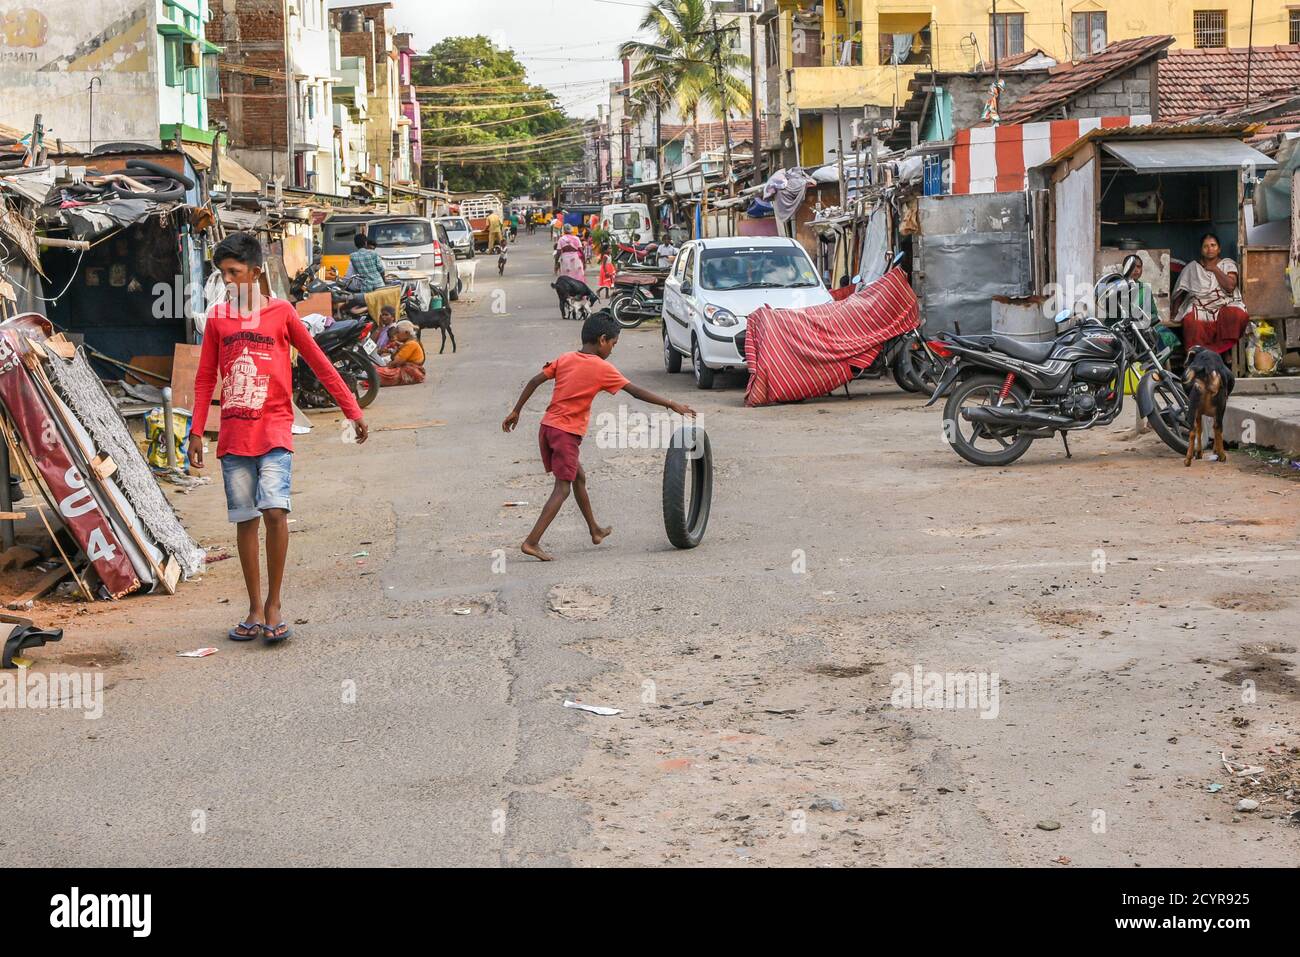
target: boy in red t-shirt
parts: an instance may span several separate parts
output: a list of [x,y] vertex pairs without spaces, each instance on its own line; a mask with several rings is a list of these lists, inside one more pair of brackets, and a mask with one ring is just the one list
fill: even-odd
[[[231,300],[213,307],[205,322],[199,366],[195,381],[193,418],[189,443],[189,462],[196,470],[204,467],[203,435],[211,400],[220,375],[221,424],[216,453],[221,463],[230,521],[237,524],[237,545],[249,601],[248,616],[227,634],[234,641],[250,641],[261,635],[271,644],[292,636],[281,615],[281,588],[288,547],[293,422],[291,348],[295,347],[355,427],[357,443],[365,442],[368,431],[356,399],[288,302],[261,296],[260,284],[264,256],[259,242],[247,233],[233,233],[216,246],[212,258],[227,284]],[[265,521],[268,592],[262,600],[259,570],[259,524]]]
[[588,318],[582,328],[582,351],[565,353],[549,363],[526,384],[514,408],[501,424],[504,432],[514,431],[524,406],[537,388],[549,378],[555,382],[551,401],[541,421],[539,440],[543,465],[555,478],[554,487],[534,527],[520,547],[523,552],[546,562],[553,557],[540,548],[540,540],[572,490],[590,532],[593,544],[599,544],[612,532],[612,527],[601,527],[596,521],[587,491],[586,476],[579,460],[580,443],[587,432],[593,399],[601,390],[613,394],[624,391],[635,398],[667,408],[680,415],[695,416],[692,409],[632,384],[607,360],[617,343],[621,328],[607,312],[602,311]]

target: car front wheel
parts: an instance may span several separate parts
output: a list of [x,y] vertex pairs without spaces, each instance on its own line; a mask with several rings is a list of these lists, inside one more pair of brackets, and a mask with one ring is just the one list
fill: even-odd
[[705,364],[700,351],[698,340],[692,339],[692,362],[695,381],[698,388],[704,390],[711,390],[714,386],[715,371]]

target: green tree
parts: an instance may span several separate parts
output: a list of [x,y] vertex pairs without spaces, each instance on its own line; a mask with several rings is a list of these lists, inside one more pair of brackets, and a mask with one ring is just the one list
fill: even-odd
[[[501,190],[511,197],[548,188],[557,171],[580,161],[583,149],[576,134],[582,127],[565,115],[554,95],[544,87],[528,83],[523,66],[512,51],[499,49],[485,36],[447,38],[429,49],[427,56],[416,60],[412,81],[420,90],[423,155],[422,183],[433,186],[435,169],[439,161],[450,190]],[[503,108],[493,104],[520,104]]]
[[702,104],[718,116],[748,109],[750,105],[750,88],[745,76],[750,66],[750,58],[732,49],[726,38],[725,27],[716,29],[715,9],[711,0],[653,0],[640,24],[640,32],[653,34],[650,40],[632,40],[621,45],[620,56],[634,60],[632,103],[634,115],[645,115],[654,105],[657,96],[665,106],[672,105],[691,120],[697,151],[699,142],[699,109]]

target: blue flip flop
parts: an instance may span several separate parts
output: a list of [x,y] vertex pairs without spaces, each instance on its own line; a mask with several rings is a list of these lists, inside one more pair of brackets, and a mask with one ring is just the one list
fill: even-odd
[[286,622],[282,622],[274,626],[263,626],[262,631],[263,638],[267,644],[275,644],[292,637],[293,633],[291,629]]
[[260,623],[242,622],[228,632],[229,639],[235,641],[252,641],[265,632],[265,627]]

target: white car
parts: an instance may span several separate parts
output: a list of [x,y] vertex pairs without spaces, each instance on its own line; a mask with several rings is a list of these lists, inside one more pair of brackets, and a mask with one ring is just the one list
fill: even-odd
[[801,308],[833,301],[805,250],[793,239],[772,237],[731,237],[689,241],[681,247],[665,285],[663,313],[663,342],[665,367],[670,374],[681,371],[683,357],[689,357],[698,388],[711,390],[717,371],[745,369],[745,333],[748,314],[762,306]]

